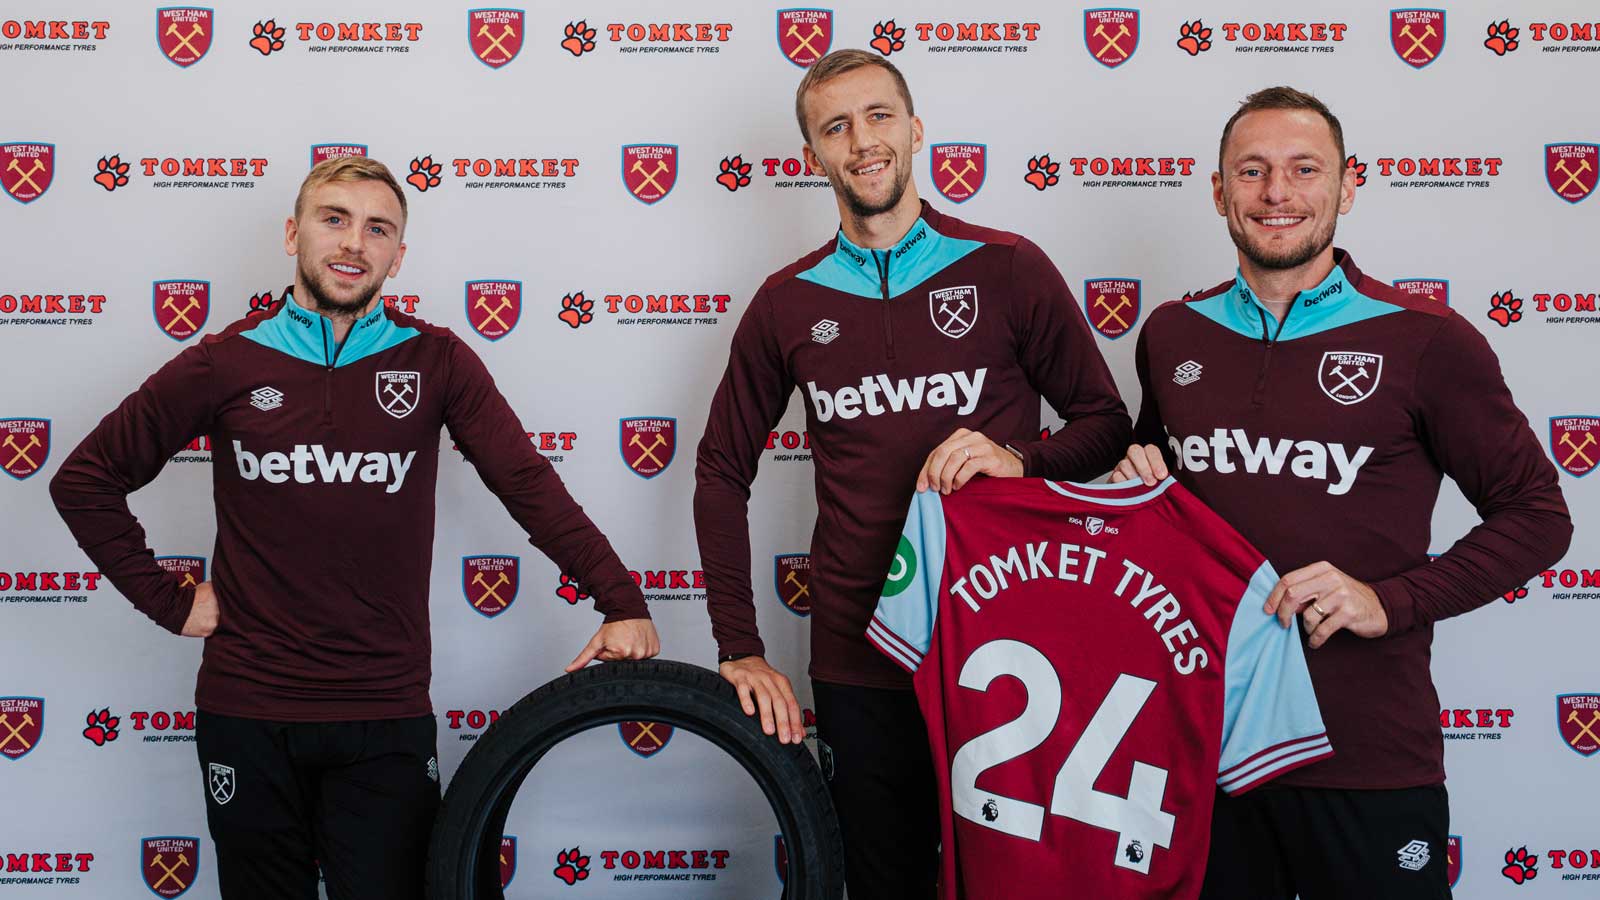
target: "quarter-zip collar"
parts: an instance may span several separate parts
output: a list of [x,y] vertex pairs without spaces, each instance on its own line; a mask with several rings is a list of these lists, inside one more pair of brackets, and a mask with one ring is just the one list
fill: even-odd
[[389,317],[387,309],[381,301],[368,313],[354,323],[342,344],[335,341],[333,324],[327,316],[301,307],[295,300],[290,286],[285,289],[278,302],[279,310],[257,326],[243,333],[244,337],[298,359],[329,368],[342,367],[395,346],[421,334],[417,329],[398,325]]
[[920,216],[905,235],[889,248],[876,250],[858,246],[848,239],[841,228],[837,232],[833,252],[812,268],[800,273],[798,277],[857,296],[885,300],[902,294],[926,280],[947,266],[982,246],[981,242],[949,237],[940,233],[936,226],[939,215],[923,200]]
[[1236,269],[1236,277],[1227,290],[1213,297],[1189,304],[1193,310],[1240,334],[1272,342],[1295,340],[1355,322],[1399,311],[1401,307],[1362,292],[1356,287],[1366,281],[1346,251],[1335,248],[1334,266],[1325,278],[1315,286],[1298,293],[1281,323],[1262,305],[1240,271]]

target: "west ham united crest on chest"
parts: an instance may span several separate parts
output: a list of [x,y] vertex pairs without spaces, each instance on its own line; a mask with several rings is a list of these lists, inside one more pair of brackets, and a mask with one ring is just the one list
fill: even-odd
[[947,337],[957,339],[964,337],[976,324],[978,312],[978,294],[975,286],[968,285],[934,290],[929,293],[929,314],[936,330]]
[[420,397],[421,385],[421,377],[419,372],[411,371],[378,371],[375,376],[375,390],[378,404],[383,411],[396,419],[404,418],[416,409]]
[[1381,378],[1383,363],[1383,355],[1350,351],[1330,351],[1323,354],[1318,373],[1318,384],[1324,394],[1341,405],[1349,406],[1365,400],[1375,392]]

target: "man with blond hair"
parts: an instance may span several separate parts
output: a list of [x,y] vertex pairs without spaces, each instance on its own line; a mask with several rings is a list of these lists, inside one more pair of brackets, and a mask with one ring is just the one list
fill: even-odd
[[[528,444],[523,427],[477,356],[454,333],[384,307],[379,290],[402,267],[407,209],[403,192],[385,165],[364,157],[320,162],[306,177],[285,227],[284,251],[297,260],[294,282],[274,305],[184,350],[121,403],[75,449],[50,484],[53,500],[83,550],[134,606],[171,632],[206,641],[196,689],[196,740],[224,898],[315,899],[319,861],[332,898],[421,898],[428,837],[440,796],[430,695],[431,649],[428,607],[440,427],[444,426],[534,545],[593,594],[606,622],[572,663],[653,656],[660,647],[642,596],[606,539],[575,503],[549,464]],[[212,580],[184,587],[157,565],[125,498],[157,476],[168,458],[198,434],[213,436],[217,534]]]
[[[695,516],[721,673],[737,689],[745,710],[781,741],[799,743],[805,732],[790,680],[765,662],[752,597],[747,500],[765,442],[797,387],[802,388],[816,477],[818,514],[811,551],[811,667],[819,736],[831,752],[830,785],[843,832],[849,891],[857,898],[932,897],[940,830],[939,795],[923,718],[905,663],[875,650],[866,635],[915,490],[957,491],[977,475],[1088,479],[1108,471],[1124,448],[1132,425],[1086,323],[1060,274],[1039,247],[1015,234],[978,227],[940,213],[920,200],[910,174],[924,137],[905,79],[889,61],[869,52],[843,49],[811,66],[796,91],[796,111],[808,163],[831,180],[842,225],[825,245],[771,276],[756,294],[733,339],[727,371],[715,395],[697,458]],[[1069,423],[1058,433],[1040,440],[1041,396]]]

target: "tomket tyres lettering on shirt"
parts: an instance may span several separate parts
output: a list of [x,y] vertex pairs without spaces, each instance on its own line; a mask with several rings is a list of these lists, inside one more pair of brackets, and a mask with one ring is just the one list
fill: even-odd
[[[1373,584],[1389,620],[1388,635],[1373,640],[1342,631],[1306,657],[1337,757],[1286,776],[1285,784],[1354,789],[1398,788],[1440,783],[1444,777],[1438,699],[1428,671],[1433,623],[1487,604],[1561,558],[1572,528],[1555,471],[1503,381],[1497,359],[1482,335],[1452,309],[1430,299],[1412,297],[1362,273],[1345,251],[1336,250],[1334,268],[1322,283],[1298,294],[1281,324],[1263,309],[1242,277],[1153,311],[1140,333],[1135,362],[1143,394],[1135,440],[1161,446],[1176,478],[1265,553],[1283,574],[1325,559],[1356,579]],[[1449,475],[1484,519],[1431,564],[1428,560],[1433,512],[1443,475]]]
[[1261,554],[1176,482],[1087,485],[1030,479],[984,479],[946,497],[930,491],[915,496],[867,636],[886,656],[909,670],[923,712],[943,805],[942,897],[972,900],[1183,900],[1197,896],[1203,878],[1216,788],[1234,795],[1331,754],[1296,630],[1261,609],[1278,575]]
[[[856,247],[840,233],[827,244],[770,277],[754,298],[733,339],[727,371],[716,393],[697,457],[695,517],[715,636],[721,653],[762,653],[751,589],[748,499],[767,437],[798,388],[805,410],[815,471],[817,519],[812,541],[812,676],[839,683],[904,689],[907,676],[870,648],[863,637],[918,471],[929,452],[962,426],[1020,449],[1029,475],[1087,479],[1103,474],[1125,450],[1130,424],[1105,363],[1061,276],[1039,248],[1016,235],[969,225],[923,205],[921,216],[902,239],[886,251]],[[1071,423],[1048,440],[1039,440],[1040,396]]]
[[126,494],[153,480],[170,456],[198,434],[213,436],[217,535],[213,571],[221,622],[206,642],[195,695],[198,709],[220,714],[288,721],[323,721],[428,715],[431,648],[428,608],[440,435],[443,426],[535,545],[594,595],[609,620],[648,616],[642,596],[605,539],[566,491],[550,464],[532,448],[519,421],[477,356],[451,332],[378,305],[337,344],[327,318],[299,307],[287,293],[267,313],[245,319],[185,350],[144,383],[83,440],[52,481],[52,497],[80,545],[132,604],[172,632],[181,631],[195,595],[158,567],[126,504]]

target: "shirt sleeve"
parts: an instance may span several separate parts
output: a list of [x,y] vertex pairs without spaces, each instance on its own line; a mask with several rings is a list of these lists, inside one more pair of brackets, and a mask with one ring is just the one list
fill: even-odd
[[195,586],[180,587],[178,579],[158,566],[143,529],[127,504],[127,496],[155,479],[170,457],[197,437],[211,433],[215,412],[211,389],[213,378],[210,341],[202,340],[164,365],[97,425],[70,454],[50,482],[51,499],[77,542],[102,574],[140,611],[175,635],[181,632],[193,604]]
[[915,494],[877,606],[866,633],[867,638],[882,652],[909,672],[917,671],[930,646],[932,631],[938,615],[939,591],[944,567],[946,534],[941,495],[934,490]]
[[1023,238],[1017,245],[1013,259],[1012,285],[1018,296],[1016,323],[1019,361],[1032,386],[1067,424],[1049,439],[1011,444],[1023,455],[1024,476],[1085,481],[1100,476],[1113,467],[1123,455],[1130,440],[1131,423],[1125,406],[1085,319],[1062,276],[1042,250]]
[[1263,606],[1279,576],[1269,563],[1263,562],[1252,578],[1235,611],[1224,662],[1225,689],[1221,754],[1217,784],[1228,794],[1237,795],[1292,770],[1332,755],[1296,626],[1285,628],[1275,615],[1263,612]]
[[698,447],[693,508],[697,540],[706,577],[708,611],[719,654],[764,654],[764,646],[759,636],[752,590],[748,502],[767,435],[782,417],[795,387],[774,332],[770,299],[764,289],[756,294],[733,336],[728,365],[712,401],[705,432]]
[[1482,335],[1459,315],[1451,314],[1422,356],[1417,384],[1418,426],[1428,451],[1471,503],[1482,521],[1437,559],[1373,584],[1387,615],[1391,635],[1473,610],[1516,588],[1563,557],[1570,542],[1573,527],[1555,469],[1506,386],[1496,356]]
[[604,614],[606,622],[649,617],[648,607],[640,590],[606,538],[573,499],[550,463],[533,448],[517,415],[500,392],[479,357],[454,335],[449,337],[449,382],[444,419],[451,436],[489,489],[530,537],[530,542],[596,599],[596,608]]

